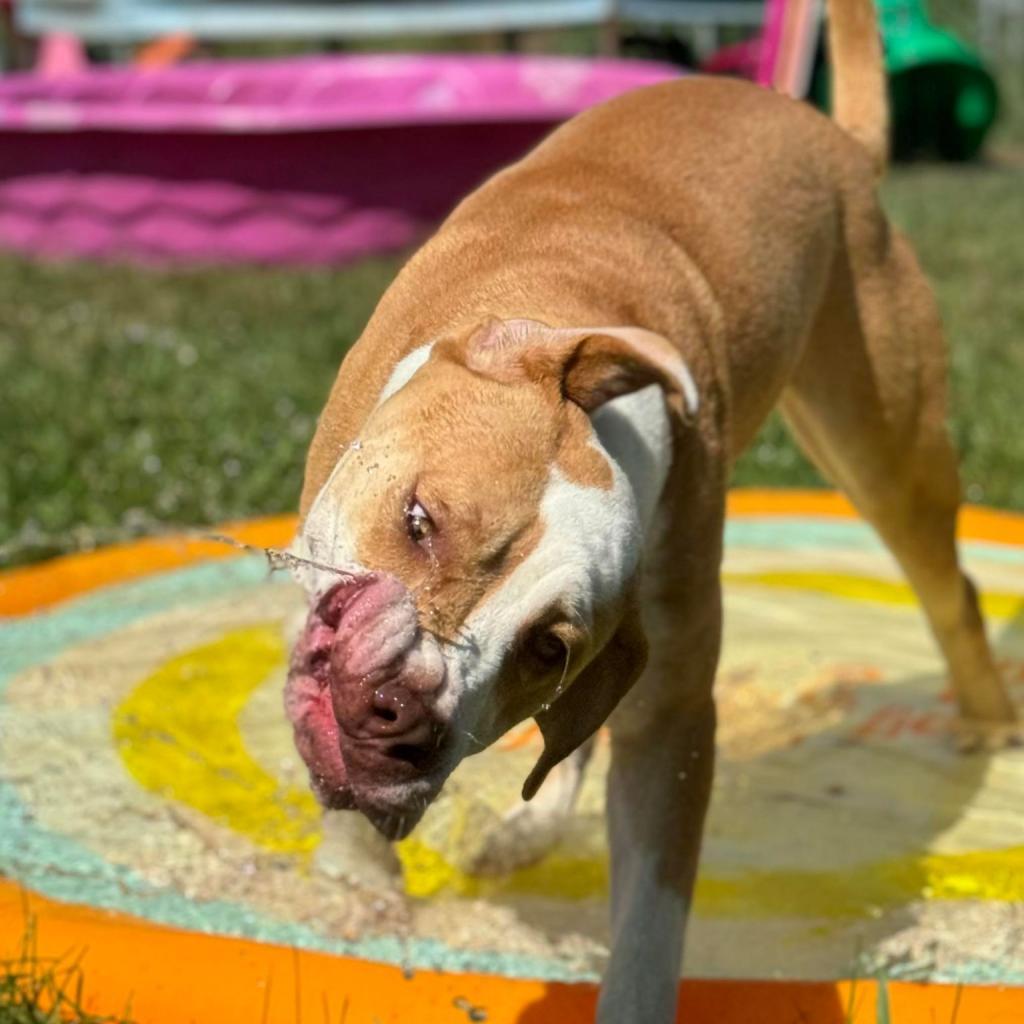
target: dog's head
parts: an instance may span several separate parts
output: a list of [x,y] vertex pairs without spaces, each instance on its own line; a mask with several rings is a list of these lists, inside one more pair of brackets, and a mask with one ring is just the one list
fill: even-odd
[[636,328],[556,329],[530,320],[490,321],[464,334],[422,346],[400,362],[373,410],[308,511],[296,543],[295,554],[316,564],[299,571],[312,605],[293,655],[285,703],[319,799],[330,807],[358,807],[390,838],[410,831],[458,761],[532,715],[544,733],[545,751],[523,788],[529,798],[550,768],[596,731],[643,668],[646,652],[635,593],[644,524],[636,484],[599,441],[593,420],[608,401],[658,384],[668,402],[656,401],[663,421],[672,405],[684,414],[697,405],[693,384],[675,349],[659,335]]

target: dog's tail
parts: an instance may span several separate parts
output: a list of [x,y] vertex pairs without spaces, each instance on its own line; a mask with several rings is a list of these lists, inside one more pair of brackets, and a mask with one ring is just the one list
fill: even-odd
[[884,172],[888,157],[889,118],[887,86],[881,40],[875,10],[875,0],[828,0],[829,24],[828,39],[832,72],[832,107],[834,120],[869,152],[879,176]]

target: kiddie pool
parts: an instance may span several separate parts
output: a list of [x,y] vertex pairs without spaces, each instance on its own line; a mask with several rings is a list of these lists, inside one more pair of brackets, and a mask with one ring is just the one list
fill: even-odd
[[98,68],[56,79],[21,73],[0,78],[0,247],[34,256],[102,258],[157,263],[334,263],[411,244],[437,221],[474,185],[522,154],[556,124],[585,108],[633,88],[675,77],[674,68],[645,62],[514,56],[363,56],[200,62],[159,70]]

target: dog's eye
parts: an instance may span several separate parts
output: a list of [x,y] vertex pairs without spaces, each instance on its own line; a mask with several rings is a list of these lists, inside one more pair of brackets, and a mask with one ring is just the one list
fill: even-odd
[[547,629],[543,629],[534,633],[529,642],[529,653],[536,662],[547,668],[553,667],[564,662],[567,650],[565,642],[555,633]]
[[407,532],[411,540],[418,544],[424,542],[434,533],[434,523],[420,502],[414,499],[407,507],[405,513],[405,523]]

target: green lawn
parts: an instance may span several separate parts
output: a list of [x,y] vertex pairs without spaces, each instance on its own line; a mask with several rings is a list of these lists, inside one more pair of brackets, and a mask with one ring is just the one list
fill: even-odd
[[[211,270],[177,273],[86,265],[38,265],[3,256],[0,260],[0,433],[0,562],[18,563],[178,524],[198,524],[295,508],[304,452],[334,370],[398,267],[398,260],[382,260],[336,271]],[[896,171],[885,186],[886,202],[894,218],[914,239],[938,290],[952,342],[954,373],[953,429],[964,458],[964,480],[972,500],[1024,509],[1024,286],[1024,172],[1012,169],[925,167]],[[738,468],[737,483],[814,484],[818,479],[774,421]]]
[[7,558],[17,562],[159,528],[164,524],[191,524],[293,509],[299,491],[303,453],[334,370],[396,269],[396,262],[369,263],[341,271],[207,270],[179,274],[89,265],[39,265],[0,257],[0,433],[6,446],[0,470],[0,545],[8,544]]

